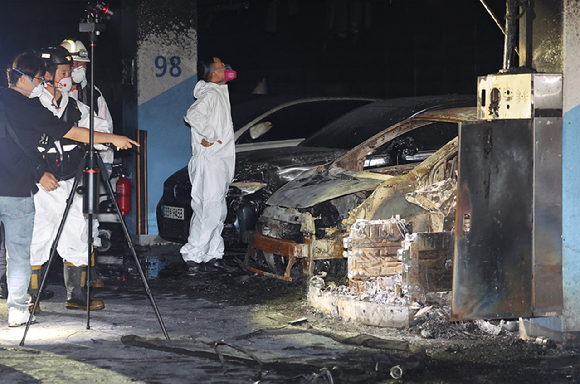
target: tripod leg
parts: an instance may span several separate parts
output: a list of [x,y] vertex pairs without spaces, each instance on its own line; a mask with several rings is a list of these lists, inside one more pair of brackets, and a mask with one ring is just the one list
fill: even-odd
[[113,201],[116,213],[123,230],[124,235],[133,257],[138,271],[144,286],[147,295],[153,308],[166,340],[170,339],[163,321],[162,319],[155,301],[152,295],[148,284],[137,255],[134,248],[127,228],[119,207],[115,196],[111,186],[108,174],[100,156],[97,152],[97,163],[102,175],[109,198]]
[[95,253],[96,253],[97,246],[93,245],[93,252],[91,256],[91,263],[89,267],[92,271],[90,273],[92,277],[90,283],[92,288],[100,288],[104,287],[104,283],[100,278],[98,272],[98,270],[96,264],[96,257]]
[[86,291],[87,313],[87,322],[86,329],[90,329],[90,316],[91,306],[90,291],[91,271],[91,267],[90,269],[93,247],[93,214],[89,212],[88,217],[88,261],[87,265],[90,267],[87,268],[86,285]]
[[46,270],[43,274],[42,281],[40,287],[27,323],[23,337],[19,345],[24,347],[24,342],[27,334],[35,312],[38,307],[41,295],[44,289],[48,273],[56,252],[57,246],[63,230],[65,222],[71,207],[75,192],[79,182],[79,177],[76,177],[73,186],[69,195],[65,209],[60,223],[58,229],[56,236],[51,246],[49,259],[47,265]]

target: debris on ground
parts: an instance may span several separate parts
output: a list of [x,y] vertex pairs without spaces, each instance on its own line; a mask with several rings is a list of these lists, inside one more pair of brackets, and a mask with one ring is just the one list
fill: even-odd
[[518,337],[519,331],[518,322],[501,320],[493,321],[480,320],[455,322],[450,322],[450,312],[451,292],[431,292],[427,294],[425,302],[420,302],[406,295],[399,289],[401,281],[399,275],[394,275],[366,280],[358,284],[354,288],[344,285],[325,284],[324,279],[318,276],[312,277],[309,282],[310,285],[339,297],[345,297],[351,300],[381,304],[392,306],[405,306],[415,311],[413,318],[412,325],[408,330],[409,334],[418,335],[425,339],[471,339],[486,335],[496,336],[501,335],[507,335],[511,337]]

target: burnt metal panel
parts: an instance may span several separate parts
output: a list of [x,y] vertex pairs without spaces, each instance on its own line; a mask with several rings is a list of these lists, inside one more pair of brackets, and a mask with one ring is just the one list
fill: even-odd
[[[302,255],[303,251],[303,245],[290,241],[275,238],[255,232],[251,232],[249,239],[249,245],[245,257],[244,264],[247,270],[266,276],[277,278],[286,281],[292,281],[291,273],[293,266]],[[283,275],[277,272],[279,271],[269,272],[258,269],[252,266],[251,260],[256,258],[256,252],[257,248],[263,252],[272,256],[276,253],[287,258],[286,266]]]
[[458,197],[456,224],[452,307],[451,320],[457,320],[529,317],[532,313],[532,265],[533,143],[532,120],[499,120],[491,122],[465,123],[460,125],[460,135]]
[[453,233],[449,232],[427,233],[429,232],[419,232],[411,235],[407,235],[403,244],[402,261],[403,265],[401,277],[403,290],[407,296],[414,300],[423,301],[429,292],[435,292],[450,291],[452,283],[452,271],[450,264],[452,258],[453,242]]
[[533,316],[556,316],[561,314],[563,302],[562,279],[562,174],[562,118],[535,118],[534,123],[534,141],[535,145],[534,166],[534,200],[533,221],[534,225],[533,242],[534,251],[533,264]]
[[350,236],[346,242],[349,249],[346,253],[348,257],[348,277],[350,280],[357,279],[368,279],[383,276],[397,275],[401,273],[401,261],[397,258],[398,250],[402,247],[401,243],[404,238],[405,233],[408,232],[405,221],[398,219],[392,218],[388,220],[358,220],[351,228]]
[[[562,73],[564,69],[564,27],[563,23],[564,5],[564,1],[540,0],[531,1],[533,5],[532,40],[532,60],[531,67],[541,73]],[[567,2],[572,5],[575,2]]]

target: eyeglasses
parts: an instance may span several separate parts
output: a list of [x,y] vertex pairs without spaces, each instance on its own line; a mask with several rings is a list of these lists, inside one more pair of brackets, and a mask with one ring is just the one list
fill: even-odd
[[211,64],[216,66],[214,67],[206,67],[207,72],[208,71],[224,69],[227,65],[220,61],[221,62],[215,62]]
[[[16,68],[12,68],[12,70],[14,70],[30,79],[30,77],[18,69]],[[44,83],[45,79],[42,77],[35,77],[32,79],[36,79],[40,80],[41,83]]]
[[219,67],[211,67],[207,68],[206,66],[206,69],[208,72],[213,70],[230,69],[231,69],[231,66],[228,64],[220,63],[216,63],[223,65]]

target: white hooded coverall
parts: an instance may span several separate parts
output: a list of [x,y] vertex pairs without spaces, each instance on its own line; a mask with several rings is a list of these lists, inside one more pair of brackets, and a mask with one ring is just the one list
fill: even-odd
[[[224,243],[221,234],[227,213],[226,196],[229,186],[233,179],[235,164],[235,153],[234,136],[228,88],[226,84],[221,85],[201,80],[195,86],[193,94],[196,101],[188,110],[184,119],[191,126],[191,138],[192,156],[188,165],[189,176],[192,185],[191,196],[191,205],[193,212],[191,220],[188,241],[180,250],[184,261],[191,261],[199,263],[222,258],[224,250]],[[213,145],[205,147],[200,143],[204,139]]]
[[[66,206],[66,202],[74,183],[74,178],[70,179],[59,181],[59,186],[56,190],[48,192],[38,183],[39,190],[34,196],[35,214],[32,241],[30,249],[32,267],[44,264],[49,259],[51,245],[54,240]],[[82,196],[76,192],[57,247],[58,254],[65,260],[76,266],[88,265],[88,219],[83,215]],[[41,103],[57,117],[61,117],[69,101],[66,93],[62,92],[59,109],[52,103],[53,95],[45,90],[39,98]],[[89,127],[90,108],[77,100],[78,107],[81,113],[81,120],[74,125],[82,127]],[[107,122],[95,116],[95,131],[108,132]],[[98,236],[98,221],[93,219],[93,237],[95,246],[102,245]]]

